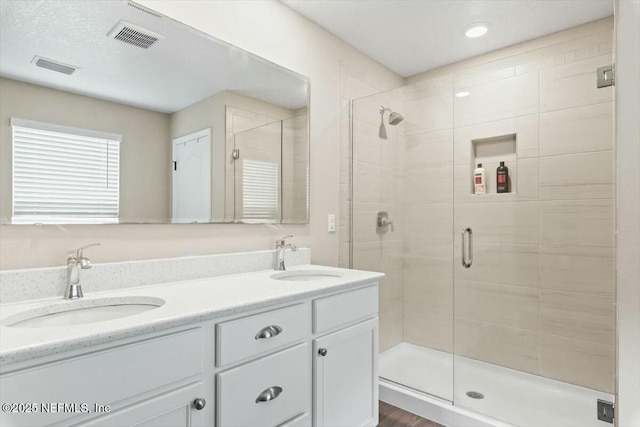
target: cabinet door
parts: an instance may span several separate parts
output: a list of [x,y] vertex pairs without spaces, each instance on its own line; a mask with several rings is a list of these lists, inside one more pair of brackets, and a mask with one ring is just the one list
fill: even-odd
[[314,427],[341,427],[376,426],[378,421],[378,388],[377,365],[378,343],[378,318],[370,320],[314,340]]
[[199,410],[194,407],[194,399],[205,397],[203,383],[198,382],[145,400],[123,409],[91,420],[86,423],[80,424],[84,427],[112,426],[161,427],[203,427],[212,423],[208,419],[214,420],[212,415],[206,416],[212,413],[214,404],[213,399],[207,399],[205,407]]

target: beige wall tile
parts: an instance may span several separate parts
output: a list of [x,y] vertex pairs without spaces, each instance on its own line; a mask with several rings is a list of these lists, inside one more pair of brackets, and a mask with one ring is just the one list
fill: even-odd
[[453,314],[444,312],[429,311],[423,306],[419,304],[405,304],[404,321],[404,340],[410,343],[427,347],[438,350],[449,352],[453,352]]
[[405,143],[405,152],[406,160],[404,163],[404,170],[412,170],[426,168],[431,168],[450,167],[453,163],[453,129],[444,130],[415,134],[406,136]]
[[591,200],[587,201],[540,201],[540,244],[600,246],[612,247],[614,243],[614,200]]
[[460,355],[514,369],[532,373],[538,373],[538,333],[525,330],[501,326],[455,317],[455,353]]
[[435,94],[430,94],[430,96],[407,100],[404,105],[404,112],[399,110],[405,117],[405,134],[410,135],[444,129],[453,128],[453,93],[450,91],[445,93]]
[[454,229],[459,230],[466,227],[472,228],[474,241],[514,243],[538,243],[538,202],[515,202],[489,203],[469,203],[457,205],[455,209],[455,224]]
[[473,165],[473,149],[472,142],[473,140],[490,138],[505,135],[516,134],[517,159],[534,158],[538,156],[538,119],[537,114],[477,124],[471,126],[457,127],[454,130],[454,163],[457,165]]
[[538,81],[537,72],[514,77],[483,84],[472,86],[466,89],[472,94],[463,98],[455,98],[455,110],[454,123],[456,127],[509,118],[534,114],[538,113]]
[[404,230],[409,233],[411,239],[424,240],[437,240],[446,241],[452,239],[453,235],[453,203],[432,204],[428,203],[404,205],[402,214]]
[[379,322],[379,352],[382,352],[398,344],[403,341],[403,310],[397,310],[397,311],[385,313],[380,313]]
[[586,293],[613,296],[615,288],[615,248],[572,246],[554,246],[540,245],[540,288],[564,291]]
[[614,347],[609,345],[561,337],[542,333],[540,339],[540,375],[609,393],[614,393]]
[[545,113],[540,114],[540,156],[546,156],[563,154],[580,153],[613,149],[613,103],[608,102],[597,104]]
[[413,304],[422,306],[425,311],[437,311],[449,313],[453,313],[453,283],[452,279],[437,277],[434,278],[420,274],[419,269],[407,268],[404,273],[404,290],[403,294],[405,306]]
[[457,257],[454,264],[456,279],[517,286],[538,287],[538,274],[539,264],[537,244],[517,244],[481,241],[474,241],[473,254],[473,266],[467,270],[458,262],[461,253],[460,244],[460,237],[455,242],[455,248],[454,253]]
[[463,280],[456,277],[455,284],[455,313],[456,317],[510,327],[529,330],[534,332],[538,330],[538,313],[539,309],[537,288],[502,285]]
[[573,293],[545,290],[540,290],[540,328],[541,332],[565,337],[613,345],[615,339],[614,332],[615,318],[614,299],[610,297]]
[[452,240],[443,241],[423,240],[416,240],[406,239],[404,242],[404,267],[407,278],[411,274],[421,275],[430,279],[441,278],[451,280],[453,279],[453,244]]
[[602,55],[543,70],[540,71],[540,111],[545,112],[611,101],[613,94],[613,87],[597,89],[595,82],[595,73],[597,68],[612,63],[612,54]]
[[445,167],[441,168],[432,168],[411,170],[404,173],[404,204],[408,205],[420,203],[444,203],[453,201],[453,167]]
[[597,152],[546,157],[540,158],[540,200],[605,199],[614,197],[615,178],[614,167],[614,156],[612,150]]

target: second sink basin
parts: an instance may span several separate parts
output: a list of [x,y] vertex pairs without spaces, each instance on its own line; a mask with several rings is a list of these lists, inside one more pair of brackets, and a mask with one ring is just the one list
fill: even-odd
[[342,277],[343,273],[335,271],[325,270],[295,270],[291,271],[286,271],[278,273],[272,274],[271,278],[278,280],[291,281],[311,281]]
[[122,298],[82,299],[41,307],[15,314],[4,320],[3,325],[14,328],[33,328],[66,327],[117,319],[135,315],[159,308],[166,302],[160,298],[146,297],[125,297]]

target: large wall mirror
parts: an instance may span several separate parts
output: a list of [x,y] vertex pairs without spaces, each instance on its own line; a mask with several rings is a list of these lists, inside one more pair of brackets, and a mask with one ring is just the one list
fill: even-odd
[[169,223],[247,222],[268,223],[308,223],[309,189],[309,81],[305,77],[215,39],[135,3],[124,1],[24,1],[1,1],[0,42],[0,216],[4,224]]

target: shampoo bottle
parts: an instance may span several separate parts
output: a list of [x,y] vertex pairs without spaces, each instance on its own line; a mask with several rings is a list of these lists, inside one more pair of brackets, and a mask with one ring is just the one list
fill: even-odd
[[510,193],[509,184],[509,174],[508,169],[505,165],[501,160],[500,165],[497,169],[496,174],[496,189],[497,193]]
[[486,194],[486,172],[482,165],[483,164],[478,164],[476,169],[474,171],[474,194]]

